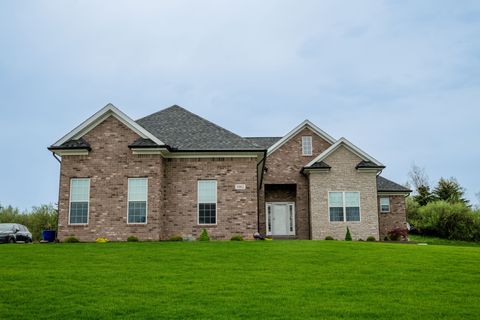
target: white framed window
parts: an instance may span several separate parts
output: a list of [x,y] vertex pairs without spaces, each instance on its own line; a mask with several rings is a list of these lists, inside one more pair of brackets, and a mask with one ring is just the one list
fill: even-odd
[[341,222],[356,221],[360,221],[360,192],[347,192],[341,191],[343,192],[328,192],[329,216],[330,222]]
[[127,224],[147,224],[147,209],[148,205],[147,201],[148,195],[148,178],[128,178],[128,201]]
[[215,225],[217,222],[217,180],[200,180],[197,182],[198,204],[198,224],[203,225],[208,224]]
[[305,156],[310,156],[313,154],[312,141],[312,136],[302,136],[302,155]]
[[381,197],[380,200],[380,212],[385,213],[390,212],[390,198],[388,197]]
[[69,224],[81,224],[85,225],[88,224],[89,203],[90,191],[90,178],[72,178],[70,181],[70,197],[69,220]]

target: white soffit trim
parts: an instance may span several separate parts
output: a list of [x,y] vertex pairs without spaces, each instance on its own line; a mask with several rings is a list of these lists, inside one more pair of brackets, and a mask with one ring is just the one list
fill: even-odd
[[113,116],[133,131],[139,135],[143,138],[147,138],[151,140],[160,145],[164,145],[164,143],[138,124],[132,119],[113,105],[114,104],[109,103],[104,107],[86,120],[59,140],[52,145],[55,147],[59,147],[64,143],[72,139],[78,139],[94,128],[103,121],[110,116]]
[[335,139],[319,128],[311,122],[309,120],[305,120],[292,130],[286,135],[269,148],[268,147],[267,156],[274,152],[275,151],[294,136],[300,132],[300,131],[306,127],[310,129],[315,133],[328,142],[332,144],[333,144],[337,141]]
[[342,137],[335,143],[306,165],[306,167],[311,167],[315,162],[322,161],[336,150],[341,146],[343,146],[364,160],[367,160],[372,162],[379,166],[383,166],[383,164],[357,147],[349,141],[346,138]]

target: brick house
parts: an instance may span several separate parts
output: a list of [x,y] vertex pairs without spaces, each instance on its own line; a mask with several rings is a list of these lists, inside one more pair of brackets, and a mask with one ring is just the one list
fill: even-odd
[[283,137],[241,137],[202,118],[178,106],[171,107],[135,121],[110,103],[48,148],[60,162],[59,209],[58,236],[60,240],[72,235],[83,241],[93,241],[98,237],[106,237],[112,240],[125,241],[130,235],[145,240],[165,240],[175,235],[194,239],[206,228],[213,239],[227,239],[238,234],[250,239],[255,232],[279,238],[312,239],[323,239],[328,236],[343,240],[348,225],[354,239],[366,239],[369,235],[381,240],[393,228],[406,226],[405,197],[411,191],[379,175],[385,166],[344,138],[336,140],[307,120],[303,122]]

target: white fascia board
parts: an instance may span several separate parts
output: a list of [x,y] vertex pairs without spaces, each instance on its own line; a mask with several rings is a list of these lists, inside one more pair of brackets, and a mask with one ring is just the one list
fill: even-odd
[[52,145],[55,147],[61,146],[64,143],[72,139],[77,139],[81,137],[87,133],[94,128],[104,120],[110,116],[113,116],[133,131],[143,138],[149,139],[160,145],[164,145],[164,143],[138,124],[132,119],[113,105],[114,104],[109,103],[104,107],[67,134]]
[[346,138],[342,137],[335,143],[306,165],[306,167],[312,166],[315,162],[322,161],[336,150],[341,146],[343,146],[361,158],[361,159],[370,161],[374,163],[379,166],[383,166],[383,164],[350,142]]
[[292,130],[286,135],[269,148],[268,147],[267,156],[271,154],[292,138],[294,136],[300,132],[300,131],[306,127],[310,128],[312,131],[328,142],[332,144],[333,144],[337,141],[336,140],[318,127],[314,124],[308,120],[305,120]]

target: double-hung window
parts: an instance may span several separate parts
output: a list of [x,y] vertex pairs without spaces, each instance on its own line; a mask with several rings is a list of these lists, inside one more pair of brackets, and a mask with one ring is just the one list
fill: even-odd
[[148,185],[148,178],[128,178],[128,224],[143,224],[147,223],[147,207]]
[[310,156],[313,154],[312,143],[312,136],[302,136],[302,155],[305,156]]
[[360,192],[329,192],[328,196],[329,208],[329,213],[330,221],[333,222],[360,221]]
[[390,198],[388,197],[383,197],[381,198],[380,199],[380,212],[385,213],[390,212]]
[[69,224],[88,224],[89,203],[90,189],[90,178],[72,178],[70,181],[70,205],[69,220]]
[[199,180],[197,185],[198,199],[198,224],[216,224],[217,222],[216,216],[217,198],[217,181],[213,180]]

